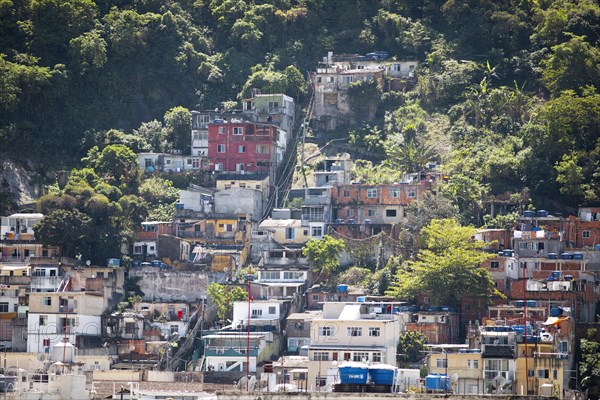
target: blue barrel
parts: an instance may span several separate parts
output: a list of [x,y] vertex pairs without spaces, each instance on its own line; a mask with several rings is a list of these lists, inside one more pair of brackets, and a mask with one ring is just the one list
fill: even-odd
[[564,278],[565,281],[571,281],[573,280],[573,276],[571,275],[565,275]]
[[555,308],[551,308],[550,312],[550,316],[553,317],[558,317],[562,315],[563,313],[563,309],[559,307],[553,307]]
[[537,301],[535,300],[527,300],[527,306],[530,307],[537,307]]
[[184,204],[180,203],[176,203],[175,205],[175,209],[178,210],[184,210]]
[[536,216],[538,217],[542,217],[543,218],[548,217],[549,214],[548,211],[544,210],[539,210],[536,212]]
[[380,385],[393,385],[396,372],[397,368],[395,366],[383,364],[379,364],[370,366],[368,370],[372,383]]
[[359,296],[356,298],[357,302],[361,302],[362,303],[366,302],[366,296]]
[[514,250],[510,249],[506,250],[504,250],[504,255],[508,257],[512,257],[514,254]]
[[578,260],[583,260],[583,253],[576,252],[572,254],[573,259]]
[[446,375],[442,374],[430,374],[426,376],[426,391],[440,391],[449,389],[449,381]]
[[368,375],[368,369],[367,365],[359,363],[345,363],[338,367],[340,378],[341,384],[366,384]]
[[558,259],[558,255],[555,253],[548,253],[547,255],[548,259]]
[[560,280],[561,278],[561,271],[552,271],[551,276],[553,281],[554,280]]
[[348,289],[348,285],[343,284],[339,284],[337,287],[338,292],[343,293],[347,293]]
[[571,259],[572,254],[568,253],[565,252],[560,254],[560,259],[566,260]]
[[594,246],[594,250],[599,251],[600,251],[600,244],[595,244]]
[[531,218],[535,217],[536,214],[535,211],[527,210],[523,212],[523,217],[527,218]]
[[161,266],[161,261],[159,260],[155,260],[151,261],[151,266],[153,267],[160,268]]
[[524,307],[525,305],[525,301],[523,300],[516,300],[515,302],[515,306],[518,307]]
[[139,267],[141,266],[141,262],[138,260],[133,260],[132,263],[132,267]]

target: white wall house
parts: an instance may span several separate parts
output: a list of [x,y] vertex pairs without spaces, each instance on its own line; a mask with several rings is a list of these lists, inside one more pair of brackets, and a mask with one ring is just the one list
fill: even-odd
[[29,300],[29,311],[27,323],[28,336],[27,341],[27,351],[40,353],[49,352],[56,343],[61,343],[66,337],[70,343],[77,344],[77,336],[101,336],[101,315],[104,310],[104,300],[102,296],[84,292],[64,292],[42,293],[30,293]]
[[327,369],[334,366],[333,362],[350,361],[391,364],[396,365],[396,348],[401,328],[401,322],[399,316],[388,312],[391,308],[389,303],[356,303],[328,302],[324,304],[322,317],[313,319],[311,325],[309,352],[308,382],[315,383],[318,376],[323,376],[327,374]]
[[40,213],[17,213],[6,217],[1,217],[0,222],[0,239],[29,240],[34,240],[34,231],[33,229],[34,225],[43,219],[44,215]]
[[284,302],[277,300],[254,300],[250,302],[250,318],[248,317],[248,302],[244,301],[234,302],[233,311],[233,324],[235,328],[245,329],[248,325],[248,320],[250,320],[250,325],[256,327],[260,326],[265,330],[270,329],[276,332],[282,332],[281,320],[284,316]]

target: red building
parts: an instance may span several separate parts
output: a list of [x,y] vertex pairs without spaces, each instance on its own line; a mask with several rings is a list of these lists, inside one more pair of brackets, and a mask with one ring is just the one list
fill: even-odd
[[[266,125],[247,122],[225,122],[208,124],[208,155],[210,162],[209,170],[218,171],[244,173],[267,172],[272,178],[277,167],[278,153],[278,141],[279,129],[273,125]],[[284,147],[284,143],[279,144]]]

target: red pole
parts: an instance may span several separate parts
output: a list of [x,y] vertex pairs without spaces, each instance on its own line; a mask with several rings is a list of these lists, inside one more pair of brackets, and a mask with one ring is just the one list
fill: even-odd
[[247,388],[246,388],[248,393],[249,391],[249,380],[250,358],[250,333],[251,311],[251,279],[248,279],[248,315],[247,338],[247,365],[246,372],[247,382],[246,384]]
[[526,391],[525,395],[529,394],[528,393],[528,383],[529,379],[528,360],[527,324],[527,294],[526,296],[527,288],[527,284],[526,267],[523,268],[524,286],[524,338],[525,358],[526,380]]

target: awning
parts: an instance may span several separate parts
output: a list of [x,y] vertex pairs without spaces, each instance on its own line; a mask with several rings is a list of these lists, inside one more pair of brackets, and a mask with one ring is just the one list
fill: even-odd
[[561,322],[568,319],[570,317],[548,317],[548,319],[542,324],[545,325],[552,325],[556,326]]

